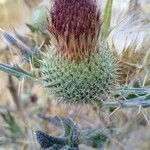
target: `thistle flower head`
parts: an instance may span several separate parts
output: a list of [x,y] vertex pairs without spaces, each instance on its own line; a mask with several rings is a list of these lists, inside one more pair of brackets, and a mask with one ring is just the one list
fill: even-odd
[[48,16],[47,27],[54,40],[55,48],[47,47],[47,53],[46,57],[43,61],[41,69],[41,75],[46,87],[48,88],[50,92],[63,102],[73,104],[73,103],[80,104],[85,104],[96,105],[100,104],[102,99],[106,98],[106,94],[110,92],[114,87],[115,81],[116,81],[117,63],[116,59],[110,50],[106,48],[100,48],[98,40],[102,22],[100,16],[100,11],[97,5],[97,0],[54,0]]
[[86,57],[89,57],[90,53],[95,50],[101,26],[100,9],[98,8],[96,0],[54,0],[50,12],[48,19],[48,28],[49,32],[53,35],[53,37],[55,40],[55,44],[57,47],[58,52],[67,56],[74,59],[82,59]]

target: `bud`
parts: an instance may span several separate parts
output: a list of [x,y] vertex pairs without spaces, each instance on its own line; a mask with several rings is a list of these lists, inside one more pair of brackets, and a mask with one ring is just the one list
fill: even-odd
[[52,7],[49,13],[48,22],[48,28],[49,32],[53,35],[58,52],[67,56],[74,59],[83,59],[89,57],[91,53],[96,49],[97,43],[102,22],[101,23],[100,13],[100,9],[98,8],[96,0],[54,0],[52,6]]

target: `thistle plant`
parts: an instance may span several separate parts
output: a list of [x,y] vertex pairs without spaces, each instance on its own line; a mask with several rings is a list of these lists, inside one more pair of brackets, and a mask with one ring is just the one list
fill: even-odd
[[[101,102],[106,99],[108,94],[114,89],[117,76],[117,72],[118,64],[117,59],[113,53],[109,49],[100,46],[100,36],[102,24],[101,12],[96,0],[83,0],[85,1],[75,0],[66,1],[60,0],[54,0],[48,12],[45,7],[41,7],[37,12],[37,16],[35,22],[33,20],[33,25],[28,24],[28,26],[33,31],[37,30],[45,34],[46,28],[48,33],[50,36],[50,44],[45,46],[44,53],[36,49],[33,51],[21,41],[16,39],[16,38],[2,30],[1,31],[9,43],[16,48],[21,50],[21,54],[24,56],[24,60],[28,63],[31,62],[34,67],[38,67],[41,75],[38,77],[21,69],[19,66],[15,66],[11,67],[11,65],[1,64],[0,69],[9,73],[10,73],[18,78],[22,78],[31,79],[42,82],[44,85],[56,98],[64,103],[71,104],[87,104],[93,106],[98,106],[100,109]],[[40,131],[35,132],[38,141],[43,149],[78,149],[78,145],[83,143],[96,148],[101,148],[108,138],[103,132],[98,129],[80,129],[71,120],[68,124],[64,119],[62,122],[64,133],[61,137],[57,138]]]
[[[39,67],[39,71],[41,75],[38,79],[39,79],[50,92],[52,94],[59,100],[65,103],[70,104],[86,104],[100,107],[102,101],[107,99],[108,94],[113,93],[114,86],[117,80],[117,76],[118,62],[116,57],[111,50],[104,46],[100,46],[101,42],[100,39],[102,24],[102,20],[100,8],[95,0],[87,0],[83,1],[75,0],[68,1],[54,0],[51,6],[47,12],[45,7],[41,7],[40,11],[37,12],[37,17],[35,17],[35,21],[32,22],[35,27],[28,25],[31,29],[38,30],[44,34],[45,28],[47,28],[47,32],[50,36],[50,44],[46,45],[44,49],[45,53],[38,51],[37,49],[32,52],[32,50],[22,42],[18,41],[7,33],[4,34],[4,36],[15,48],[20,49],[25,61],[29,63],[30,61],[34,67]],[[30,74],[31,78],[35,78],[30,73],[24,72],[26,76]],[[5,70],[4,65],[1,66],[3,71]],[[38,17],[40,19],[36,21]],[[5,32],[1,30],[1,32]]]
[[[149,95],[150,89],[143,87],[139,84],[139,86],[116,88],[118,82],[119,58],[108,48],[105,40],[110,31],[110,26],[112,7],[112,1],[108,0],[106,10],[103,18],[99,5],[96,0],[54,0],[53,1],[50,7],[40,6],[37,11],[34,12],[34,16],[32,22],[26,25],[31,29],[32,32],[40,32],[49,39],[44,45],[33,50],[30,46],[25,44],[22,40],[15,37],[1,29],[0,31],[8,42],[14,47],[20,51],[23,56],[26,63],[30,63],[33,67],[39,71],[39,75],[36,75],[32,72],[25,71],[19,65],[0,64],[0,70],[4,71],[20,79],[27,79],[36,81],[42,83],[57,100],[67,104],[88,105],[97,107],[100,112],[102,108],[112,108],[114,109],[120,107],[146,107],[150,106]],[[40,145],[44,149],[78,150],[78,144],[85,144],[95,148],[102,148],[109,136],[104,132],[98,129],[88,129],[82,128],[73,121],[73,120],[61,118],[59,121],[64,132],[60,137],[54,137],[42,131],[36,131],[35,134]]]

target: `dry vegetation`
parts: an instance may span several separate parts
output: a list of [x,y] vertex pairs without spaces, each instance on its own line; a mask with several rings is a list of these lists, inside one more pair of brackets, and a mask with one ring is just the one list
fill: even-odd
[[[0,150],[38,150],[40,147],[35,138],[33,132],[40,129],[59,136],[62,131],[48,121],[49,117],[59,116],[64,117],[69,116],[84,126],[90,127],[115,128],[116,131],[111,138],[105,147],[105,150],[150,150],[150,109],[148,108],[143,109],[137,108],[117,108],[112,113],[108,110],[104,110],[98,114],[88,107],[78,106],[78,107],[59,104],[54,101],[54,98],[49,96],[47,90],[31,81],[19,81],[5,73],[0,72],[0,113],[2,114],[0,117]],[[144,61],[148,52],[150,47],[150,3],[147,3],[141,0],[137,6],[132,0],[129,3],[128,0],[120,1],[119,9],[116,0],[113,7],[112,25],[117,24],[122,20],[124,20],[114,30],[108,39],[109,48],[120,54],[123,71],[120,79],[122,84],[127,84],[132,85],[135,79],[139,79],[141,83],[150,86],[150,74],[146,67],[149,62]],[[30,35],[29,31],[25,24],[29,19],[31,13],[39,2],[30,1],[16,0],[0,0],[0,28],[13,32],[15,27],[16,32],[26,36]],[[31,70],[31,66],[24,64],[18,55],[2,37],[0,40],[0,61],[4,63],[16,63],[28,70]],[[38,38],[38,35],[34,34],[31,39],[38,43],[42,44],[43,40]],[[81,150],[91,150],[93,149],[85,146],[86,145],[81,145]],[[11,120],[11,122],[7,122],[7,118]],[[123,19],[126,15],[128,19]]]

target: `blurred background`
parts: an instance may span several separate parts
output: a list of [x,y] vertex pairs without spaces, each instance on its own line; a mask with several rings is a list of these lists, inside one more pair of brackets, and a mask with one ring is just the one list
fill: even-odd
[[[121,137],[115,136],[105,148],[107,150],[150,150],[150,109],[141,110],[140,114],[138,109],[122,109],[109,116],[109,112],[102,112],[100,119],[90,108],[73,107],[60,104],[56,104],[52,97],[49,97],[46,89],[29,81],[24,83],[15,79],[0,71],[0,113],[3,115],[0,118],[0,150],[36,150],[40,149],[38,144],[35,139],[33,132],[38,129],[43,129],[55,135],[60,135],[61,131],[49,123],[46,118],[42,119],[46,116],[56,117],[57,116],[71,116],[76,120],[87,126],[95,125],[96,126],[102,125],[104,127],[115,124],[117,127],[117,132],[123,132]],[[113,7],[112,26],[116,26],[118,24],[119,27],[114,30],[108,39],[108,42],[111,48],[116,50],[119,54],[124,52],[122,51],[129,48],[130,52],[135,49],[140,53],[148,51],[150,47],[150,24],[149,26],[150,18],[150,0],[114,0]],[[31,15],[40,4],[46,2],[43,0],[0,0],[0,28],[13,33],[18,33],[22,35],[28,34],[30,32],[26,25],[31,19]],[[5,62],[22,63],[19,57],[11,53],[11,49],[5,40],[0,35],[0,62]],[[16,122],[12,124],[13,129],[8,131],[7,129],[9,125],[4,116],[9,115],[8,111],[12,113]],[[100,4],[103,10],[107,1],[101,0]],[[81,145],[81,150],[87,149],[88,150],[92,150],[84,145]],[[137,12],[138,19],[133,19],[134,12]],[[135,47],[129,47],[130,45],[134,40]],[[20,137],[22,132],[26,133],[25,137]],[[130,56],[129,63],[135,58],[131,57]],[[143,26],[143,22],[147,22],[147,24]],[[23,67],[28,69],[28,65]],[[17,138],[21,139],[16,141]],[[146,56],[146,53],[142,54]]]

